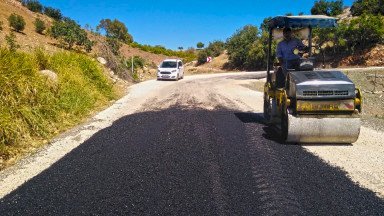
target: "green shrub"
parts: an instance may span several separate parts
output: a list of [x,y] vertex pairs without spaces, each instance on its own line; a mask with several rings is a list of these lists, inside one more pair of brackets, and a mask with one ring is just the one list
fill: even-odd
[[42,13],[43,9],[43,5],[38,1],[36,0],[23,0],[22,3],[22,4],[30,10],[34,12],[41,13]]
[[108,46],[112,52],[113,54],[118,55],[120,54],[120,51],[119,51],[122,45],[118,40],[113,38],[108,38],[107,36],[106,41]]
[[206,49],[202,50],[200,50],[197,55],[197,64],[199,65],[203,64],[207,62],[207,57],[211,55],[210,51]]
[[[260,69],[266,69],[267,65],[268,41],[268,34],[265,30],[258,39],[253,43],[248,52],[247,55],[248,56],[245,63],[244,64],[245,69],[251,70]],[[271,59],[275,59],[276,53],[276,48],[277,44],[274,40],[272,44],[271,55]]]
[[34,58],[39,70],[44,70],[49,69],[50,65],[49,60],[50,62],[50,57],[42,48],[38,48],[34,50],[33,56]]
[[13,13],[9,16],[8,20],[9,22],[9,26],[13,28],[14,30],[18,32],[22,32],[24,29],[26,24],[24,18],[17,14]]
[[139,56],[134,56],[133,59],[133,74],[132,71],[132,58],[127,59],[123,59],[122,65],[126,66],[125,67],[125,71],[130,71],[131,75],[132,78],[136,81],[140,80],[139,79],[138,73],[137,69],[143,69],[145,65],[145,60]]
[[378,14],[384,15],[384,1],[382,0],[355,0],[351,7],[351,12],[353,16],[359,16],[363,14],[367,14],[380,15]]
[[45,21],[40,20],[42,19],[36,18],[35,22],[34,23],[35,27],[35,31],[40,34],[43,34],[43,32],[46,28],[46,26],[44,22]]
[[18,43],[17,45],[16,36],[12,31],[10,34],[5,36],[6,41],[8,46],[8,49],[13,52],[17,50],[19,47],[20,49],[20,45]]
[[210,55],[214,56],[212,57],[216,57],[220,55],[225,49],[225,43],[221,41],[213,41],[212,43],[211,41],[206,49],[210,52]]
[[352,20],[349,24],[347,23],[340,23],[336,33],[336,38],[342,39],[339,45],[344,45],[346,49],[350,52],[354,52],[356,50],[360,50],[369,48],[379,43],[384,42],[384,20],[382,16],[377,16],[366,14]]
[[61,20],[62,20],[63,16],[60,10],[58,9],[57,9],[50,7],[44,7],[44,14],[58,21]]

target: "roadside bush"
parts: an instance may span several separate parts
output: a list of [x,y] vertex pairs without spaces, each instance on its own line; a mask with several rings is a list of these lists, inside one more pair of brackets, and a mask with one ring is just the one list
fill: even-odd
[[197,55],[197,65],[199,65],[203,64],[207,62],[207,57],[211,55],[209,54],[211,54],[209,50],[203,49],[204,50],[200,50]]
[[258,37],[258,32],[259,34],[257,27],[250,25],[248,25],[239,30],[233,35],[229,38],[227,40],[226,46],[229,57],[229,64],[230,64],[236,68],[246,68],[246,62],[250,62],[249,57],[250,51],[253,45],[253,43],[257,41]]
[[57,9],[50,7],[44,7],[44,14],[56,20],[57,21],[62,20],[63,18],[63,16],[60,10],[58,9]]
[[[247,58],[244,64],[245,69],[251,70],[262,69],[266,69],[267,65],[268,43],[268,32],[264,31],[261,35],[252,45],[247,55]],[[271,60],[275,59],[276,51],[276,41],[273,41],[272,45],[271,54]]]
[[29,10],[34,12],[41,13],[43,12],[43,6],[39,1],[35,0],[23,0],[22,2],[22,6],[23,5],[29,9]]
[[122,64],[123,65],[125,66],[125,70],[124,71],[128,72],[128,70],[131,74],[131,78],[132,77],[134,81],[139,81],[138,70],[139,69],[143,69],[145,65],[145,60],[139,56],[134,56],[133,59],[133,74],[132,71],[132,59],[130,58],[121,60],[123,61]]
[[9,16],[8,20],[9,22],[9,26],[14,29],[14,30],[18,32],[22,32],[24,29],[26,24],[24,18],[17,14],[13,13]]
[[46,28],[46,26],[44,22],[45,21],[40,20],[42,19],[36,18],[35,22],[34,23],[35,27],[35,31],[40,34],[43,34],[43,32]]

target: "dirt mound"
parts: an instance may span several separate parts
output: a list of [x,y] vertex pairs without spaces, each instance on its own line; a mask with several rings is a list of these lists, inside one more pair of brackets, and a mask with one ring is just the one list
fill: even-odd
[[224,53],[220,55],[217,57],[213,58],[211,62],[200,65],[199,64],[198,66],[196,61],[194,61],[186,65],[186,73],[189,74],[209,73],[221,72],[225,71],[225,65],[229,62],[228,55],[225,51]]
[[343,58],[340,63],[341,66],[384,66],[384,45],[378,45],[370,49],[371,50],[355,53],[354,55],[346,57]]

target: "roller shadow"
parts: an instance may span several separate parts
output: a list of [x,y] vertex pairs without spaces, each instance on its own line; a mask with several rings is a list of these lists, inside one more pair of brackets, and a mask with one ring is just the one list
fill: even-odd
[[278,129],[272,125],[268,125],[263,116],[263,113],[235,113],[235,116],[241,121],[246,124],[250,124],[251,123],[264,125],[262,129],[263,129],[264,133],[262,135],[264,138],[269,140],[274,141],[280,144],[295,145],[297,144],[295,144],[285,143],[280,137],[280,133]]

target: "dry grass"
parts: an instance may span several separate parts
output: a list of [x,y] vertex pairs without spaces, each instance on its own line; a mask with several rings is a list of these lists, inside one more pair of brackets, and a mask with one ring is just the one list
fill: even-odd
[[[11,163],[22,154],[27,153],[44,144],[51,138],[61,132],[77,124],[89,115],[117,98],[111,82],[105,76],[101,67],[93,60],[85,55],[68,52],[61,52],[50,55],[42,55],[40,50],[34,53],[14,52],[1,48],[0,53],[0,86],[4,87],[0,90],[0,169]],[[48,69],[55,71],[58,77],[58,81],[53,81],[39,74],[42,65]]]

